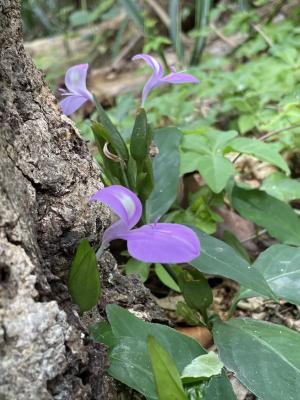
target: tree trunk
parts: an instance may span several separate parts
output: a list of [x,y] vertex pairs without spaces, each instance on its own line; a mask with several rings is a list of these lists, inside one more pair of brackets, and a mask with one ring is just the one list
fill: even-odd
[[161,319],[160,312],[151,301],[147,290],[136,279],[130,280],[120,275],[113,257],[106,251],[101,262],[103,294],[100,304],[81,320],[70,300],[66,285],[66,279],[71,261],[79,239],[88,238],[92,244],[100,240],[100,234],[109,223],[110,215],[107,209],[98,203],[89,203],[88,198],[101,186],[99,170],[71,121],[61,114],[55,99],[43,81],[41,72],[36,69],[24,50],[21,32],[20,3],[16,0],[0,0],[0,214],[0,398],[5,400],[88,399],[117,399],[124,388],[105,375],[107,360],[105,348],[89,341],[87,335],[87,323],[104,318],[104,304],[114,302],[134,310],[142,311],[147,319]]

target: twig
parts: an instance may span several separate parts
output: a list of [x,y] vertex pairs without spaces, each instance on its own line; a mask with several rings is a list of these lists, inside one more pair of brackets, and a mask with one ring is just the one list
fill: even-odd
[[297,128],[300,128],[300,124],[296,124],[288,127],[277,129],[279,130],[270,131],[272,132],[267,133],[259,138],[259,140],[265,141],[266,140],[273,136],[285,131]]
[[242,244],[254,239],[255,239],[261,236],[267,232],[267,229],[264,229],[258,232],[253,235],[252,235],[247,238],[240,241],[241,244],[242,242]]
[[274,45],[274,44],[270,38],[265,34],[259,25],[260,24],[251,24],[251,25],[256,32],[259,33],[269,46],[269,47],[273,47]]
[[131,40],[126,47],[122,50],[118,56],[114,61],[111,67],[111,70],[115,71],[120,69],[123,65],[129,53],[138,45],[139,41],[143,38],[143,34],[142,33],[138,33],[136,37]]
[[231,47],[234,48],[236,45],[231,39],[226,36],[212,23],[211,22],[210,27],[217,36],[227,44]]

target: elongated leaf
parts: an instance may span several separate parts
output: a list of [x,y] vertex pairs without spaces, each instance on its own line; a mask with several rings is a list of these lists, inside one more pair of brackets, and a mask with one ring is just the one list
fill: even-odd
[[185,301],[189,307],[200,311],[201,315],[205,317],[207,316],[207,309],[211,304],[213,300],[212,290],[211,289],[206,278],[200,272],[195,270],[196,271],[183,271],[178,274],[179,285],[182,291]]
[[261,400],[295,400],[300,392],[300,334],[285,327],[261,321],[245,318],[235,319],[226,322],[219,321],[215,322],[213,331],[215,342],[218,348],[220,357],[224,364],[229,370],[234,372],[237,378],[251,391]]
[[144,30],[144,18],[143,18],[141,10],[139,9],[138,2],[134,0],[119,0],[120,4],[124,7],[129,16],[135,23],[139,29],[143,32]]
[[155,156],[152,162],[154,177],[154,188],[146,204],[147,220],[148,222],[152,222],[165,214],[174,202],[177,196],[179,181],[179,147],[182,136],[181,132],[175,128],[164,128],[155,131],[154,138],[154,142],[159,150],[159,154]]
[[289,169],[287,164],[285,161],[272,144],[268,144],[256,139],[244,138],[238,137],[231,142],[230,145],[235,151],[243,153],[250,154],[256,157],[261,160],[265,161],[269,163],[277,166],[287,173],[289,173]]
[[[126,161],[129,157],[129,153],[126,144],[118,131],[111,121],[99,102],[96,101],[97,116],[98,124],[102,125],[101,133],[106,141],[109,143],[111,143],[116,152],[122,159]],[[93,122],[92,127],[93,131],[97,126],[97,122]]]
[[156,265],[155,263],[155,272],[161,282],[171,289],[175,291],[180,293],[181,291],[177,284],[170,274],[167,271],[161,264],[157,263]]
[[245,218],[267,229],[272,236],[286,244],[295,245],[300,246],[300,221],[299,219],[290,206],[271,196],[264,192],[257,190],[247,190],[234,186],[231,193],[231,198],[232,206]]
[[139,275],[142,282],[145,282],[148,278],[150,270],[150,264],[145,263],[131,258],[132,259],[129,259],[125,266],[126,275],[135,274]]
[[225,243],[215,238],[205,234],[195,227],[193,229],[199,238],[201,245],[201,255],[190,263],[193,266],[202,272],[226,277],[235,281],[246,287],[256,291],[268,297],[274,298],[274,295],[261,273],[253,267],[231,247]]
[[[282,298],[292,303],[300,305],[300,248],[293,247],[278,244],[271,247],[263,252],[254,263],[253,267],[260,271],[278,298]],[[250,290],[242,290],[240,294],[240,298],[251,297],[257,296],[257,293]]]
[[146,157],[149,151],[148,147],[147,130],[147,118],[144,109],[141,109],[136,118],[130,141],[130,151],[133,158],[140,164]]
[[199,31],[200,35],[199,38],[196,39],[192,56],[191,60],[191,64],[198,64],[201,58],[201,56],[205,47],[206,39],[204,32],[208,26],[209,22],[209,16],[211,5],[211,0],[195,0],[196,8],[195,14],[196,18],[195,23],[195,28]]
[[173,44],[173,46],[176,52],[177,56],[179,60],[183,60],[182,59],[184,55],[184,49],[183,45],[181,41],[181,25],[180,4],[180,0],[170,0],[169,3],[169,11],[171,24],[170,25],[170,34]]
[[157,391],[160,400],[188,400],[184,392],[182,384],[179,373],[174,361],[167,351],[165,350],[153,336],[149,336],[147,340],[148,348],[149,353]]
[[87,240],[82,240],[77,249],[75,257],[72,263],[68,282],[68,286],[72,299],[79,307],[81,312],[88,311],[96,305],[101,292],[100,285],[100,280],[96,256],[94,251]]

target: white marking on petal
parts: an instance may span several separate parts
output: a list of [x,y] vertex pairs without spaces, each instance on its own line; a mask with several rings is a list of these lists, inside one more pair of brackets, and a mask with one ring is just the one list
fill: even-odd
[[123,205],[127,212],[129,218],[133,216],[136,210],[136,206],[134,202],[131,198],[131,197],[124,193],[118,193],[118,196]]

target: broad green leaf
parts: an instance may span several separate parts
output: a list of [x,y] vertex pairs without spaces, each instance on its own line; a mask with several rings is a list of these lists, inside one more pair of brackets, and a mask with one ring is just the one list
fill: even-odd
[[203,355],[196,358],[188,365],[184,369],[181,375],[184,384],[188,383],[192,383],[201,380],[209,378],[215,375],[220,375],[223,367],[223,363],[219,359],[217,355],[213,352],[209,352],[208,354]]
[[289,178],[284,175],[280,173],[276,172],[271,175],[264,180],[260,188],[262,190],[266,192],[270,195],[282,201],[287,202],[300,199],[300,182],[294,179]]
[[233,207],[245,218],[267,229],[271,236],[272,236],[286,244],[295,245],[300,246],[300,221],[298,217],[290,206],[271,196],[264,192],[257,190],[247,190],[234,186],[231,193],[231,202]]
[[227,322],[215,321],[213,331],[214,339],[219,351],[219,355],[226,368],[234,372],[239,381],[244,385],[261,400],[296,400],[299,392],[300,394],[300,334],[283,326],[273,324],[248,318],[242,318],[240,319],[233,319]]
[[198,161],[198,169],[203,178],[212,191],[216,193],[220,193],[225,187],[230,177],[235,174],[235,169],[232,163],[226,158],[221,155],[200,155]]
[[269,297],[274,298],[274,295],[261,273],[253,267],[231,247],[225,243],[215,238],[205,234],[196,228],[192,227],[199,239],[201,244],[201,255],[190,263],[201,272],[216,275],[223,276],[233,280],[248,288],[249,288]]
[[97,322],[93,324],[89,325],[89,334],[91,339],[98,343],[102,343],[109,347],[109,348],[113,348],[117,343],[117,341],[113,334],[111,327],[107,321],[103,320],[104,321]]
[[126,275],[135,274],[139,275],[142,282],[144,282],[148,279],[150,268],[150,264],[149,264],[130,258],[124,267],[125,269]]
[[207,313],[207,308],[212,304],[213,298],[212,291],[209,285],[207,279],[203,275],[203,274],[196,270],[192,271],[183,271],[178,274],[179,285],[182,291],[185,300],[188,306],[199,311],[206,319]]
[[147,134],[147,118],[144,109],[141,109],[136,118],[131,137],[130,142],[130,151],[131,155],[135,161],[139,164],[145,159],[149,152]]
[[147,221],[152,222],[166,213],[176,199],[179,185],[179,147],[182,136],[181,132],[175,128],[164,128],[155,131],[154,138],[154,142],[159,150],[159,154],[155,156],[152,162],[154,178],[154,188],[146,204]]
[[256,157],[261,160],[265,161],[280,168],[287,173],[289,173],[289,169],[287,164],[285,161],[272,144],[265,143],[261,141],[256,139],[244,138],[239,137],[230,142],[230,147],[236,151],[242,153],[250,154]]
[[188,400],[184,392],[182,384],[178,370],[174,361],[170,355],[159,343],[153,336],[149,336],[147,340],[148,350],[150,357],[153,372],[158,396],[160,400]]
[[172,277],[167,271],[161,264],[157,263],[156,265],[155,263],[155,272],[158,277],[162,283],[171,289],[175,291],[180,293],[181,291],[179,287],[175,281]]
[[[253,265],[253,267],[260,271],[278,298],[282,298],[294,304],[300,305],[300,248],[277,244],[262,252]],[[240,298],[251,297],[257,296],[257,293],[250,290],[242,290],[240,294]]]
[[199,355],[206,354],[205,350],[194,340],[186,336],[167,326],[159,324],[146,322],[137,318],[128,311],[116,305],[108,305],[106,308],[107,316],[111,326],[113,334],[118,341],[118,343],[113,349],[110,354],[110,366],[109,373],[115,378],[142,393],[150,400],[158,400],[155,388],[154,380],[149,355],[147,348],[147,339],[149,335],[154,336],[174,360],[177,367],[180,373],[186,365]]
[[72,263],[69,275],[68,286],[72,299],[79,307],[81,312],[88,311],[96,305],[101,293],[99,271],[96,256],[94,251],[87,240],[82,240],[79,245]]
[[234,249],[243,257],[244,257],[246,261],[250,263],[250,258],[245,248],[235,235],[232,232],[228,231],[225,230],[223,236],[223,241],[228,244]]

